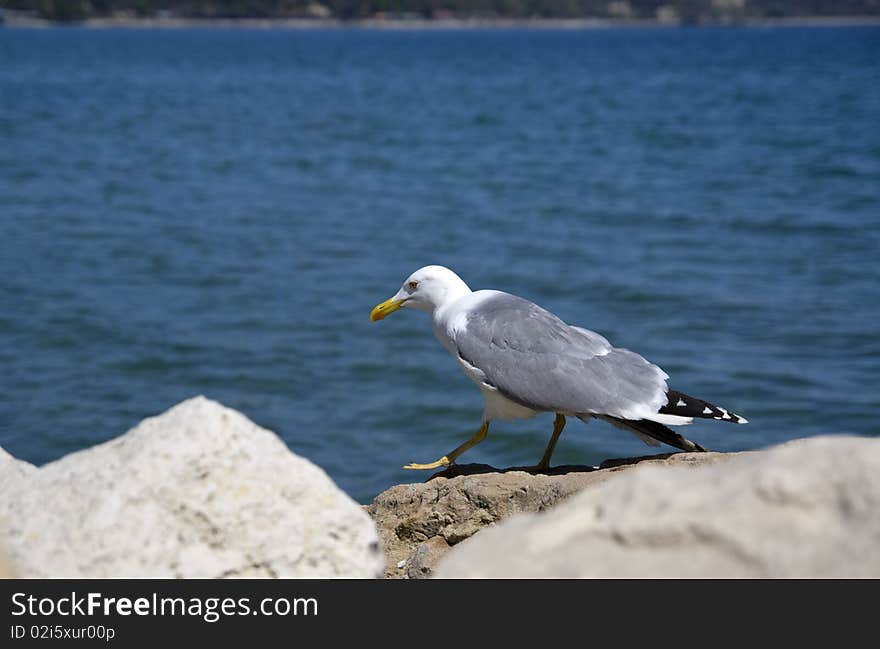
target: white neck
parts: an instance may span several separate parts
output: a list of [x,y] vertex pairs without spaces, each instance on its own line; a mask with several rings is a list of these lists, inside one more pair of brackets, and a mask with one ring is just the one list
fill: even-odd
[[450,274],[451,276],[445,279],[442,284],[438,284],[432,288],[431,294],[423,301],[411,305],[418,309],[426,312],[436,320],[440,313],[446,310],[453,304],[463,297],[473,293],[466,283],[457,276]]
[[472,291],[466,283],[458,277],[456,275],[446,288],[446,291],[442,298],[435,307],[435,311],[443,309],[453,304],[461,298],[472,293]]

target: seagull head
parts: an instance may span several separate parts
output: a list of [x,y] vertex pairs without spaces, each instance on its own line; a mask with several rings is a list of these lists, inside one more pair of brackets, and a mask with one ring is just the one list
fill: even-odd
[[393,296],[375,307],[370,314],[371,321],[377,321],[402,308],[413,308],[430,313],[445,304],[471,292],[469,288],[461,278],[451,270],[442,266],[432,265],[421,268],[410,275],[403,283],[399,291]]

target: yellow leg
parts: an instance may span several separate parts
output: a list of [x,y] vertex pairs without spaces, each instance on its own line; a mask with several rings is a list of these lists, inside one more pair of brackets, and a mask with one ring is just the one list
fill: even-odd
[[535,468],[537,470],[545,470],[549,469],[551,458],[558,440],[566,424],[566,420],[563,415],[557,413],[554,423],[553,433],[544,453],[542,458],[539,463]]
[[484,422],[478,431],[468,440],[446,455],[434,462],[427,464],[410,463],[402,468],[406,469],[416,470],[433,469],[448,466],[454,462],[456,458],[469,449],[484,440],[487,435],[489,422]]

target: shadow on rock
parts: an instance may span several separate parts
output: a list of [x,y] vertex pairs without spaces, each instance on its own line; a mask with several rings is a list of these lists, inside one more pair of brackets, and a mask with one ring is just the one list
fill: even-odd
[[477,463],[467,464],[454,464],[441,471],[435,473],[428,477],[425,482],[439,478],[445,478],[449,479],[461,476],[479,475],[484,474],[522,472],[532,475],[558,476],[579,473],[585,473],[594,471],[638,464],[643,461],[658,460],[666,460],[677,455],[686,455],[682,453],[661,453],[659,454],[622,458],[613,458],[605,460],[598,466],[584,465],[561,465],[542,470],[532,466],[520,466],[504,468],[499,468],[486,464]]

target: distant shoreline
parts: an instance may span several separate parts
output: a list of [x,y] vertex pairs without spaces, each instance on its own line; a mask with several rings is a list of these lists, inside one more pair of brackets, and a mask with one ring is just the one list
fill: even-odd
[[[655,20],[613,20],[601,18],[561,19],[507,19],[503,18],[435,19],[364,19],[344,21],[336,19],[296,19],[220,18],[210,19],[177,17],[147,18],[119,17],[93,18],[71,23],[58,23],[20,15],[7,11],[5,23],[0,26],[34,28],[65,26],[96,29],[120,28],[131,29],[174,29],[187,28],[210,29],[278,29],[299,30],[322,29],[435,30],[494,29],[567,29],[576,30],[630,27],[635,28],[673,27],[692,26],[677,22],[667,22]],[[774,19],[746,19],[741,21],[700,23],[694,27],[819,27],[880,26],[880,16],[805,16]]]

